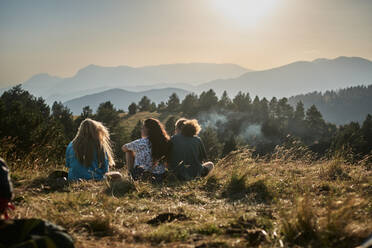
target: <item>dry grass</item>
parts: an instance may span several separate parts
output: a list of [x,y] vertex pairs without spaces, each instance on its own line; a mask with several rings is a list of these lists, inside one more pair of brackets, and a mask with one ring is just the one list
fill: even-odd
[[[48,175],[52,169],[59,168],[49,165],[18,169],[21,161],[10,163],[16,196],[16,211],[12,213],[12,218],[29,218],[33,217],[46,219],[65,227],[74,237],[77,247],[147,247],[152,246],[175,247],[278,247],[284,246],[309,247],[356,247],[372,232],[372,171],[364,163],[349,165],[339,160],[307,163],[300,161],[264,161],[253,159],[249,150],[241,150],[230,154],[216,164],[215,170],[206,178],[196,181],[182,183],[169,177],[167,182],[162,185],[154,185],[144,182],[133,182],[126,178],[119,182],[85,182],[75,183],[62,187],[51,187]],[[176,216],[184,216],[187,218],[173,218],[156,225],[146,223],[164,213],[172,213]],[[121,172],[126,175],[126,171]]]

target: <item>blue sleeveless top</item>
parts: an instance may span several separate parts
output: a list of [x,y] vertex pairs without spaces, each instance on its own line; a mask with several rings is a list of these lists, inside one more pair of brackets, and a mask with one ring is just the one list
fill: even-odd
[[72,142],[70,142],[66,150],[66,165],[69,169],[68,174],[68,180],[71,181],[75,181],[80,179],[87,180],[93,179],[96,180],[102,180],[105,173],[107,173],[109,165],[107,156],[105,156],[105,161],[104,165],[100,168],[98,162],[97,156],[95,156],[95,157],[91,165],[92,166],[87,167],[81,164],[80,163],[76,157],[74,151]]

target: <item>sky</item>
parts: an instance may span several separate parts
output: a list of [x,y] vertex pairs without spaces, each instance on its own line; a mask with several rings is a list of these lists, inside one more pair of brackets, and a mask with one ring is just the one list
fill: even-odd
[[372,60],[372,0],[138,0],[98,1],[94,0],[0,0],[0,88],[18,84],[39,73],[47,73],[54,76],[71,77],[80,69],[90,64],[105,66],[129,65],[135,67],[149,65],[198,62],[217,63],[235,63],[252,70],[263,70],[301,60],[309,61],[318,58],[334,58],[340,56],[357,56]]

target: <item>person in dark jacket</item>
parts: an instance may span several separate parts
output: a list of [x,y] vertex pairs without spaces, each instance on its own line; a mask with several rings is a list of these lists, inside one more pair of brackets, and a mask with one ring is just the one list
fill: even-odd
[[196,178],[205,176],[213,169],[214,165],[212,162],[207,161],[207,156],[204,145],[202,141],[198,135],[201,130],[201,128],[197,120],[190,120],[182,118],[176,122],[175,131],[175,135],[171,137],[171,151],[169,165],[169,169],[175,172],[178,177],[182,180],[191,180]]

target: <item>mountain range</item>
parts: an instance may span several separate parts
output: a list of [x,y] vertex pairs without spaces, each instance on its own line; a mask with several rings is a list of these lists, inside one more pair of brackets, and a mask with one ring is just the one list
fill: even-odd
[[319,59],[309,62],[301,61],[268,70],[247,72],[237,78],[227,79],[219,79],[203,84],[198,87],[198,92],[212,88],[220,95],[226,89],[231,96],[236,95],[239,91],[248,92],[253,96],[257,95],[263,97],[289,97],[293,95],[316,91],[323,91],[361,85],[367,85],[372,83],[372,61],[367,60],[359,57],[339,57],[335,59]]
[[92,94],[81,97],[65,102],[64,105],[68,107],[72,111],[74,115],[78,115],[82,112],[82,108],[86,106],[90,106],[95,112],[99,104],[104,102],[109,101],[118,109],[127,110],[129,105],[133,102],[138,103],[143,96],[147,96],[150,100],[158,104],[162,101],[166,101],[171,94],[176,93],[179,97],[181,101],[189,92],[185,90],[174,88],[164,88],[162,89],[155,89],[147,91],[133,92],[121,89],[112,89],[101,92],[100,93]]
[[32,77],[22,84],[23,88],[29,91],[34,95],[43,97],[49,104],[55,101],[66,101],[86,95],[105,91],[109,89],[118,88],[133,91],[140,91],[163,88],[177,88],[192,89],[193,85],[221,78],[233,78],[241,75],[249,70],[237,65],[229,64],[188,63],[190,64],[175,64],[139,67],[137,68],[127,66],[109,67],[105,67],[94,65],[90,65],[78,71],[73,77],[63,78],[56,77],[45,74],[39,74]]
[[225,89],[232,98],[238,91],[249,92],[252,98],[256,95],[269,98],[274,97],[288,97],[315,91],[322,92],[360,85],[368,85],[372,83],[372,61],[358,57],[339,57],[334,59],[318,59],[311,61],[300,61],[267,70],[253,71],[234,64],[191,63],[187,64],[174,64],[139,67],[120,66],[116,67],[105,67],[94,65],[90,65],[78,71],[74,76],[65,78],[57,77],[46,74],[38,74],[23,83],[22,87],[36,96],[42,96],[48,104],[58,101],[65,102],[76,113],[80,113],[82,107],[88,105],[95,109],[100,102],[110,100],[119,108],[126,110],[131,101],[137,102],[144,94],[155,102],[166,101],[173,92],[177,93],[181,99],[189,92],[201,93],[202,91],[212,89],[220,96]]

